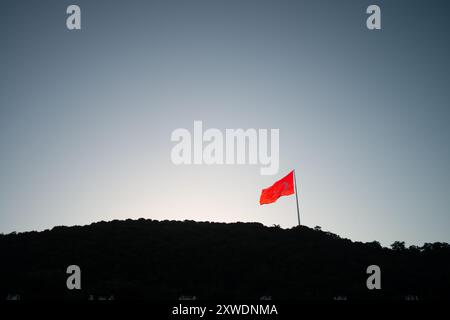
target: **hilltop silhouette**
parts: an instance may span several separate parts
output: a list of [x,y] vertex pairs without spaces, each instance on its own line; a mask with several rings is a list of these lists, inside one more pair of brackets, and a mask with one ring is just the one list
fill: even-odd
[[[446,243],[428,243],[420,247],[405,247],[403,242],[395,242],[391,248],[384,248],[377,242],[366,243],[354,242],[331,233],[302,226],[284,230],[277,226],[267,227],[257,223],[217,223],[186,221],[159,221],[140,219],[123,221],[99,222],[87,226],[59,227],[40,232],[0,235],[0,295],[1,299],[12,293],[21,295],[22,299],[87,299],[90,295],[103,296],[114,295],[115,299],[177,299],[181,296],[195,295],[199,299],[227,298],[232,299],[258,299],[263,296],[270,296],[274,299],[332,299],[336,297],[345,297],[349,299],[404,299],[408,296],[417,297],[422,300],[450,297],[450,245]],[[82,289],[69,291],[66,287],[66,268],[70,265],[80,265],[82,278]],[[382,290],[368,290],[366,286],[366,268],[374,264],[380,266]]]

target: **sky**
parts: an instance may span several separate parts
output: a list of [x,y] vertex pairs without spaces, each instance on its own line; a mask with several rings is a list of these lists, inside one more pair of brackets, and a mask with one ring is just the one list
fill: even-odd
[[[273,0],[107,1],[45,1],[3,0],[0,8],[0,232],[42,230],[61,225],[83,225],[102,220],[129,219],[186,220],[228,222],[257,222],[291,228],[297,224],[295,197],[283,197],[272,205],[259,206],[259,193],[292,170],[296,170],[302,224],[311,227],[317,226],[355,241],[379,241],[386,246],[399,239],[410,245],[437,241],[450,242],[450,89],[450,53],[448,13],[450,8],[448,1]],[[260,165],[173,165],[170,156],[174,143],[169,139],[176,128],[186,128],[192,132],[194,120],[201,120],[205,129],[280,129],[280,168],[276,175],[260,175]],[[82,30],[70,31],[66,28],[66,7],[75,3],[81,7]],[[382,30],[369,31],[366,27],[366,9],[371,3],[381,6]]]

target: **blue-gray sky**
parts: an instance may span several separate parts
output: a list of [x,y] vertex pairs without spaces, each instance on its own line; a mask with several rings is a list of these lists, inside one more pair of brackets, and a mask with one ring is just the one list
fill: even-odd
[[[259,191],[295,168],[300,189],[299,200],[303,224],[317,226],[353,240],[367,241],[378,240],[386,246],[396,240],[404,240],[409,244],[450,240],[450,145],[450,84],[449,1],[316,1],[246,0],[234,1],[162,1],[39,1],[3,0],[0,8],[0,232],[41,230],[58,225],[88,224],[94,221],[133,218],[224,221],[253,221],[290,227],[297,223],[295,197],[286,197],[271,205],[259,207]],[[280,128],[280,172],[274,176],[260,176],[258,166],[174,166],[170,160],[171,132],[178,127],[192,130],[193,120],[202,120],[206,128]],[[382,10],[382,31],[367,31],[365,10],[371,4],[379,4]],[[66,6],[77,3],[82,9],[82,31],[66,30]]]

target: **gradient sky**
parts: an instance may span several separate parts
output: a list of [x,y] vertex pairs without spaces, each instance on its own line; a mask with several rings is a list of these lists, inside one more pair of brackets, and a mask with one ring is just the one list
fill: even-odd
[[[136,218],[252,222],[290,227],[297,224],[295,197],[285,197],[272,205],[259,207],[259,192],[295,168],[300,191],[299,199],[302,222],[359,241],[379,240],[385,246],[396,240],[404,240],[409,244],[450,240],[450,87],[449,1],[293,1],[268,0],[214,1],[112,1],[41,1],[1,0],[0,10],[0,232],[42,230],[58,225],[82,225],[101,220]],[[205,128],[280,128],[280,172],[274,176],[261,176],[256,165],[214,166],[174,166],[170,159],[172,131],[177,128],[193,129],[193,120],[202,120]],[[380,4],[382,11],[382,31],[368,31],[365,25],[365,10],[371,4]],[[66,7],[75,2],[82,11],[82,31],[68,31],[65,25]]]

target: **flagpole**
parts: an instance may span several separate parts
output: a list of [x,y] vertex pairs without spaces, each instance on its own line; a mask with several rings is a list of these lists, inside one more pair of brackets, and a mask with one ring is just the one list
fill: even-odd
[[300,220],[299,207],[298,200],[297,189],[296,178],[295,169],[293,170],[294,172],[294,179],[295,193],[296,199],[297,211],[298,219],[298,223],[299,227],[301,225]]

